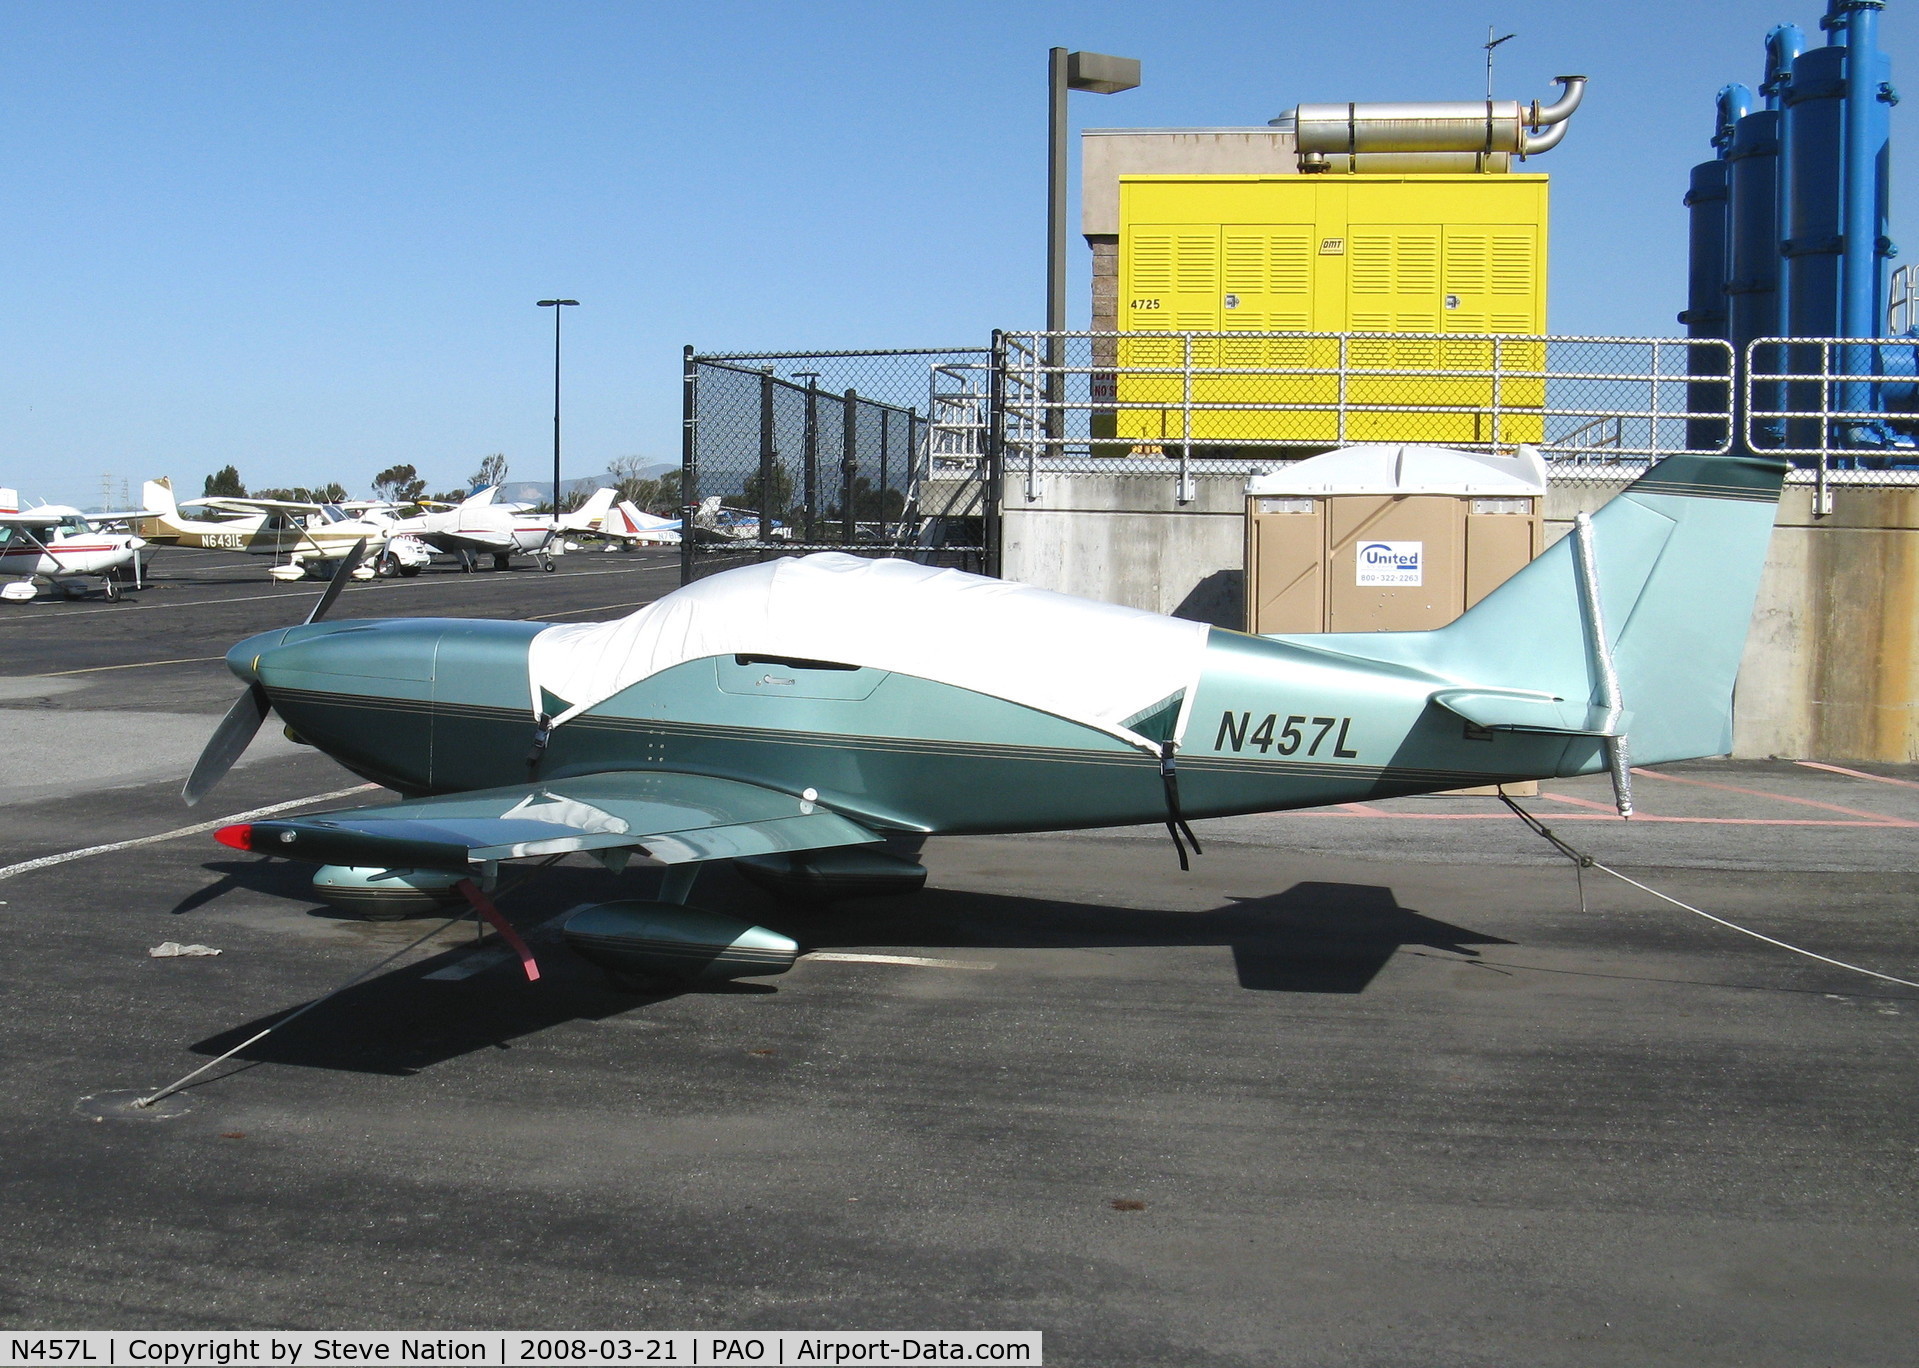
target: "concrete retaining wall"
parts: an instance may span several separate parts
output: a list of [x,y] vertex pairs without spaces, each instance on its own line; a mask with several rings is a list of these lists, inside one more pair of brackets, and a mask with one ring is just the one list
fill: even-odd
[[1038,500],[1028,501],[1024,476],[1007,476],[1002,501],[1002,576],[1068,593],[1237,628],[1243,627],[1244,475],[1198,477],[1196,502],[1178,505],[1172,475],[1047,474],[1040,478]]
[[1735,754],[1906,762],[1919,760],[1919,635],[1914,632],[1919,610],[1919,489],[1836,489],[1832,515],[1814,518],[1810,489],[1789,486],[1781,506],[1745,656],[1735,711]]
[[[1735,707],[1735,755],[1905,762],[1919,761],[1919,489],[1835,489],[1833,514],[1815,519],[1810,488],[1789,486],[1782,501],[1746,649]],[[1179,506],[1170,475],[1048,474],[1028,502],[1023,477],[1008,477],[1003,496],[1003,574],[1010,579],[1236,628],[1243,626],[1243,476],[1199,476],[1195,502]],[[1621,487],[1555,484],[1548,495],[1547,540],[1564,535],[1575,512],[1599,508]]]

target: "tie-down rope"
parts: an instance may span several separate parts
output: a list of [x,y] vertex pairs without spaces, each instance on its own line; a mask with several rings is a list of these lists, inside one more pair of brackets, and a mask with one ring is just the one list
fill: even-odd
[[[137,1108],[148,1108],[270,1034],[356,985],[430,940],[457,922],[477,913],[495,927],[520,956],[530,982],[538,978],[537,969],[533,967],[530,951],[471,880],[464,880],[460,886],[471,905],[440,923],[412,942],[365,969],[327,993],[268,1026],[253,1036],[188,1074],[131,1104]],[[503,896],[563,857],[557,854],[525,869],[519,877],[508,882],[497,896]]]
[[1572,862],[1579,882],[1580,910],[1586,911],[1583,871],[1588,868],[1596,869],[1655,898],[1729,929],[1801,956],[1856,973],[1898,985],[1919,988],[1919,983],[1883,973],[1817,953],[1754,930],[1693,906],[1650,887],[1598,861],[1595,857],[1572,846],[1502,791],[1498,797],[1522,822]]
[[163,1098],[182,1089],[192,1081],[265,1037],[269,1034],[342,993],[426,942],[469,914],[464,910],[433,928],[411,943],[357,974],[334,989],[268,1026],[255,1035],[181,1078],[132,1104],[136,1108],[148,1108]]

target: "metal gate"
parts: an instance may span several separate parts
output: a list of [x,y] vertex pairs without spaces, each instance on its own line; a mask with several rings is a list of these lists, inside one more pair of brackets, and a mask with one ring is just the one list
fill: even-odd
[[684,418],[681,485],[683,582],[759,559],[828,550],[867,556],[893,556],[995,574],[995,528],[992,352],[985,348],[706,355],[688,346],[684,358]]

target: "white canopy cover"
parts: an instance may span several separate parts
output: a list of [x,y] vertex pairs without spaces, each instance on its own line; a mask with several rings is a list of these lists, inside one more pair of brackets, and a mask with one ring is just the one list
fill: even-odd
[[1545,496],[1548,470],[1536,447],[1521,445],[1510,455],[1415,444],[1362,444],[1337,449],[1250,477],[1245,488],[1249,495],[1426,494]]
[[691,660],[737,653],[821,660],[907,674],[991,695],[1089,725],[1156,753],[1165,723],[1139,730],[1144,720],[1179,705],[1172,740],[1182,732],[1207,641],[1206,625],[910,561],[823,553],[748,566],[691,583],[619,621],[551,626],[533,639],[528,656],[532,710],[542,712],[542,689],[568,706],[549,720],[559,725],[653,674]]

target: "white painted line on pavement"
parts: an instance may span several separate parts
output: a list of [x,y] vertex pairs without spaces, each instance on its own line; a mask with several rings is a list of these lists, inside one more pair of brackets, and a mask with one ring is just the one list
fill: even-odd
[[224,660],[224,656],[198,658],[185,658],[117,664],[50,672],[40,675],[21,676],[27,678],[54,678],[89,673],[192,663],[210,663]]
[[[312,586],[296,585],[275,594],[219,598],[207,598],[181,602],[151,604],[126,602],[111,608],[84,609],[46,615],[30,621],[37,623],[68,620],[72,617],[105,613],[118,613],[139,610],[147,612],[188,607],[213,606],[271,600],[285,600],[311,590]],[[631,574],[660,569],[663,562],[596,571],[574,571],[567,577],[571,579],[619,574]],[[402,590],[415,586],[409,583],[379,583],[354,587],[343,591],[343,595]],[[453,584],[494,583],[492,574],[480,573],[471,577],[450,575],[434,578],[433,585]]]
[[994,970],[997,964],[990,962],[955,960],[928,957],[844,952],[811,952],[801,956],[803,960],[816,962],[867,963],[966,970]]
[[377,784],[367,783],[343,789],[304,797],[221,817],[217,819],[154,835],[79,849],[0,867],[0,880],[79,859],[168,841],[267,816],[310,804],[336,799],[379,788]]

